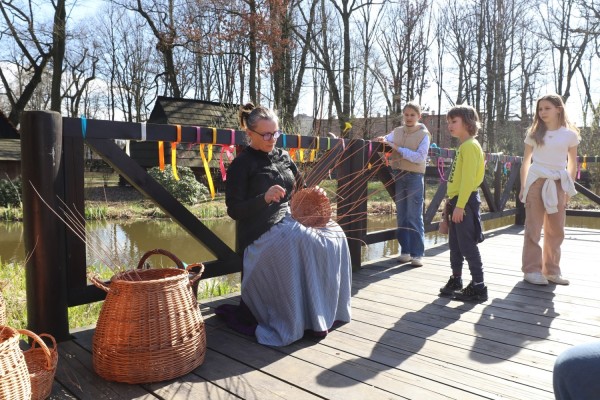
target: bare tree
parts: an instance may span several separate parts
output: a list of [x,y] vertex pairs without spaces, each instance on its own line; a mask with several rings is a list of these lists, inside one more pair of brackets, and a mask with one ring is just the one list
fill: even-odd
[[66,43],[67,39],[66,34],[66,15],[65,0],[57,0],[52,2],[55,9],[52,37],[52,75],[51,110],[61,113],[62,97],[62,80],[63,64],[65,56]]
[[380,71],[383,76],[380,81],[384,82],[383,91],[392,90],[391,101],[388,105],[392,114],[401,115],[402,103],[412,100],[420,96],[420,92],[424,87],[424,83],[419,81],[425,76],[423,70],[426,69],[426,55],[428,47],[428,40],[426,32],[426,24],[428,11],[430,6],[427,0],[415,0],[396,4],[386,10],[386,18],[382,24],[382,28],[378,36],[378,43],[382,51],[386,66],[386,71]]
[[157,87],[155,80],[160,74],[160,60],[156,59],[148,32],[145,28],[145,21],[138,15],[127,12],[112,5],[108,5],[100,15],[98,31],[102,33],[98,36],[100,52],[103,56],[100,72],[104,81],[109,82],[109,101],[111,112],[111,119],[116,118],[116,111],[119,110],[119,119],[123,118],[128,121],[137,122],[145,120],[148,111],[149,103],[155,99]]
[[591,38],[590,20],[579,17],[576,0],[560,0],[555,4],[549,3],[542,18],[544,38],[550,44],[552,51],[552,59],[556,92],[562,96],[566,102],[570,96],[572,79],[577,72]]
[[[12,57],[1,60],[12,67],[5,69],[0,67],[0,78],[4,86],[11,110],[7,118],[16,126],[19,122],[21,113],[25,110],[33,95],[35,90],[42,80],[45,69],[52,56],[52,38],[39,29],[39,23],[35,20],[34,5],[31,0],[23,4],[10,0],[0,0],[0,12],[7,27],[0,32],[4,48],[8,40],[13,41],[18,53],[12,53]],[[21,73],[18,77],[19,83],[15,89],[9,80],[10,76],[10,68]]]
[[373,53],[374,39],[378,31],[379,25],[385,10],[385,2],[381,5],[377,5],[377,11],[373,12],[374,5],[368,5],[360,10],[361,22],[356,24],[359,34],[359,41],[362,52],[362,62],[360,66],[361,73],[362,95],[362,114],[365,120],[362,135],[366,139],[370,130],[370,116],[372,112],[372,102],[374,83],[374,79],[370,73],[370,65],[374,57]]
[[183,40],[185,38],[180,31],[180,27],[185,26],[185,19],[182,12],[182,4],[174,0],[112,0],[115,4],[137,13],[145,20],[149,28],[157,41],[156,46],[156,50],[161,54],[164,65],[165,94],[169,94],[178,98],[183,96],[178,77],[182,65],[176,63],[176,50],[184,45]]

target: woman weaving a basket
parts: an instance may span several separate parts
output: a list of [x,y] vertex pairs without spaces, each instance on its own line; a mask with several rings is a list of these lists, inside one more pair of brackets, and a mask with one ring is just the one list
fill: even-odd
[[285,346],[301,338],[309,331],[318,336],[325,336],[336,322],[350,322],[350,300],[351,288],[350,257],[345,235],[339,226],[330,220],[318,227],[305,227],[291,216],[289,203],[296,188],[302,187],[302,181],[297,168],[286,151],[274,146],[279,135],[277,115],[272,110],[249,103],[240,109],[240,124],[246,131],[249,141],[248,147],[236,157],[228,169],[226,193],[227,214],[238,222],[237,238],[239,249],[243,251],[242,300],[239,306],[222,305],[216,312],[225,319],[230,327],[247,334],[255,334],[259,343],[274,346]]

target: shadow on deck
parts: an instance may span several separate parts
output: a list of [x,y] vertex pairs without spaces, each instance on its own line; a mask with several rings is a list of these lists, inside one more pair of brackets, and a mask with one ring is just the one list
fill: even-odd
[[[370,399],[394,398],[421,399],[481,399],[485,398],[552,399],[552,369],[556,355],[573,345],[596,340],[600,337],[600,280],[595,267],[600,257],[600,230],[568,228],[562,250],[562,273],[572,281],[570,286],[533,286],[522,281],[521,266],[522,227],[512,226],[491,232],[480,246],[490,298],[484,304],[467,304],[436,296],[450,274],[448,247],[444,245],[426,250],[426,266],[419,269],[399,264],[392,258],[380,259],[367,264],[353,276],[353,321],[335,330],[322,340],[304,339],[284,348],[270,348],[257,344],[253,338],[239,335],[228,329],[213,314],[214,307],[224,302],[238,302],[238,296],[216,299],[202,304],[202,313],[206,322],[208,347],[204,364],[192,373],[173,381],[144,385],[131,385],[106,382],[93,373],[91,350],[93,330],[73,332],[74,339],[59,345],[60,360],[51,399],[308,399]],[[464,276],[468,279],[468,269],[465,264]]]

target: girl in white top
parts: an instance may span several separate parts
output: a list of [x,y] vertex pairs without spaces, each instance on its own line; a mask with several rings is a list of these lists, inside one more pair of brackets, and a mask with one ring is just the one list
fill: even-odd
[[[538,99],[533,124],[529,127],[525,141],[525,147],[521,170],[521,187],[519,198],[525,204],[526,212],[522,266],[525,281],[538,285],[547,285],[549,281],[557,284],[568,285],[569,281],[562,277],[560,267],[560,246],[564,238],[564,230],[566,214],[566,205],[571,196],[576,194],[574,183],[577,165],[577,147],[580,141],[578,130],[568,119],[561,96],[554,94],[548,94]],[[544,230],[544,240],[543,249],[539,244],[542,226]]]

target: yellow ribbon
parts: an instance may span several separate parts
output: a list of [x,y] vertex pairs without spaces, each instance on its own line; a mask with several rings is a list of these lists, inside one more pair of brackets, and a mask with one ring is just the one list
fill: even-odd
[[[204,144],[200,144],[200,150],[199,150],[203,164],[208,183],[211,196],[211,199],[214,199],[215,195],[215,191],[213,182],[207,158],[205,155],[204,150]],[[208,145],[211,146],[212,148],[212,145]]]
[[176,142],[172,142],[171,145],[171,162],[172,172],[174,177],[176,181],[180,180],[180,179],[177,172],[176,162],[177,144],[181,142],[181,125],[176,125],[177,137]]
[[587,170],[587,155],[584,155],[583,160],[581,167],[581,168],[585,170],[586,168]]
[[348,123],[350,122],[345,122],[344,131],[343,129],[343,134],[345,134],[352,128],[352,124]]
[[[204,144],[200,144],[199,149],[204,168],[208,183],[211,196],[211,200],[215,198],[215,192],[214,185],[211,174],[209,166],[209,161],[205,155],[204,150]],[[209,147],[209,157],[212,158],[212,145],[208,145]]]
[[315,148],[311,150],[310,155],[309,161],[313,163],[316,157],[316,154],[320,147],[320,137],[317,136],[316,139],[317,141],[316,146]]

